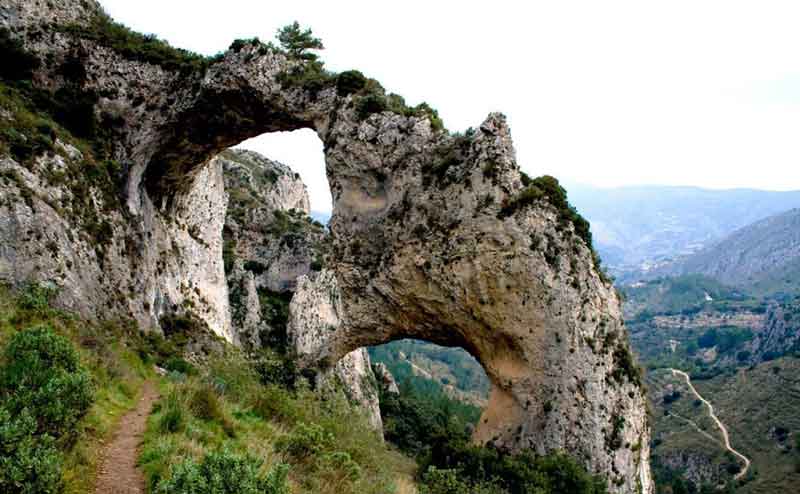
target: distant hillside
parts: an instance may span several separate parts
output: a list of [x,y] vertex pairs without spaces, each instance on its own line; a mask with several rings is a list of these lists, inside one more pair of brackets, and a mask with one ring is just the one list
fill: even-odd
[[[752,468],[734,492],[738,494],[772,494],[796,492],[800,477],[800,416],[797,412],[800,404],[800,359],[786,357],[720,375],[708,380],[693,380],[694,386],[714,407],[719,418],[727,427],[732,445],[752,460]],[[722,492],[709,487],[726,480],[739,470],[741,463],[723,450],[718,428],[709,421],[707,410],[687,389],[684,382],[665,370],[648,373],[647,383],[653,410],[652,462],[659,493],[697,492],[702,484],[708,487],[700,492]]]
[[778,192],[746,189],[712,190],[692,187],[638,186],[614,188],[599,188],[576,185],[567,185],[570,201],[591,223],[595,244],[605,264],[611,268],[612,274],[619,275],[628,271],[650,266],[664,260],[693,253],[744,226],[775,214],[800,206],[800,191]]
[[409,376],[417,376],[437,383],[447,395],[482,408],[485,404],[489,394],[489,380],[479,362],[463,349],[442,347],[425,341],[404,339],[369,348],[371,360],[376,363],[384,363],[400,385]]
[[722,284],[714,279],[701,275],[685,275],[678,277],[669,277],[637,282],[620,286],[621,290],[625,297],[624,310],[626,320],[636,319],[640,320],[652,315],[663,314],[689,314],[698,312],[703,308],[715,308],[719,310],[724,310],[731,304],[739,305],[749,299],[745,293]]
[[718,242],[673,264],[667,265],[658,269],[656,273],[673,275],[690,273],[701,274],[714,278],[725,284],[742,288],[759,295],[794,294],[800,292],[800,209],[795,209],[772,216],[739,229]]

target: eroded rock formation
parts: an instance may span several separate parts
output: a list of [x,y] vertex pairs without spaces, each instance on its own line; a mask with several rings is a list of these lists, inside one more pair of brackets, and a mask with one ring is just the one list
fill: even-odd
[[[327,271],[320,272],[327,240],[323,226],[309,218],[309,198],[304,184],[290,168],[251,151],[232,149],[224,152],[212,160],[211,167],[221,166],[229,199],[223,235],[225,246],[224,253],[229,287],[232,322],[238,343],[247,349],[256,351],[262,347],[302,350],[301,342],[313,342],[339,322],[337,312],[339,304],[334,275]],[[377,384],[366,349],[361,348],[352,351],[339,360],[333,368],[325,369],[316,376],[316,386],[340,386],[366,415],[369,422],[378,431],[382,431]],[[290,311],[289,300],[304,308]]]
[[[1,163],[15,178],[0,212],[15,233],[3,235],[1,277],[18,282],[28,279],[57,279],[65,305],[98,315],[123,308],[145,327],[158,327],[162,315],[181,311],[195,314],[220,336],[237,341],[230,322],[222,250],[222,230],[226,201],[219,161],[209,160],[228,147],[265,132],[312,128],[324,143],[326,168],[334,201],[327,286],[338,293],[336,321],[324,336],[297,346],[301,364],[327,370],[355,349],[404,337],[463,347],[481,362],[492,382],[491,398],[475,437],[508,449],[567,450],[593,471],[608,477],[613,492],[651,492],[647,422],[644,399],[630,354],[616,293],[599,272],[588,244],[587,226],[576,220],[551,180],[531,183],[520,174],[504,116],[492,113],[477,129],[455,136],[438,127],[428,111],[414,111],[386,97],[373,82],[334,76],[258,42],[238,43],[215,61],[165,61],[125,50],[104,38],[94,2],[71,0],[9,0],[0,5],[0,24],[42,61],[32,76],[36,87],[92,95],[91,110],[106,131],[116,169],[111,174],[125,183],[105,200],[91,183],[81,203],[92,211],[94,220],[71,220],[80,208],[64,198],[78,185],[50,180],[53,156],[22,163],[9,156]],[[101,249],[82,236],[70,238],[71,229],[94,233],[100,220]],[[292,318],[312,309],[295,296]],[[54,256],[41,247],[51,240],[59,244]]]

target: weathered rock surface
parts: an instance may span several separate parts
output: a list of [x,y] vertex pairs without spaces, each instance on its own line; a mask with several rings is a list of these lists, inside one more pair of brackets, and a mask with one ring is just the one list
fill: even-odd
[[384,363],[373,364],[373,373],[378,381],[378,385],[386,392],[392,394],[399,394],[399,388],[394,377],[387,367]]
[[[325,234],[323,228],[309,219],[309,198],[304,184],[290,168],[251,151],[230,149],[212,160],[221,164],[227,192],[230,196],[223,236],[227,245],[226,253],[230,267],[228,276],[233,324],[239,343],[250,350],[281,343],[284,332],[290,344],[286,350],[292,352],[303,351],[302,342],[318,339],[338,323],[338,293],[335,288],[335,277],[325,270],[319,277],[312,269],[313,264],[322,262]],[[331,369],[327,369],[317,376],[317,386],[340,386],[352,401],[364,411],[371,425],[378,431],[382,431],[377,385],[366,349],[357,349],[347,354]],[[289,322],[271,312],[281,308],[270,307],[270,302],[282,304],[295,297],[294,306],[302,305],[302,309],[289,310]]]
[[230,149],[217,156],[211,163],[222,168],[226,192],[230,195],[223,232],[224,256],[229,287],[232,322],[238,342],[251,349],[282,342],[286,321],[283,311],[296,287],[296,278],[321,268],[327,241],[324,228],[309,217],[309,199],[305,186],[297,175],[287,166],[273,161],[253,151]]
[[748,345],[751,363],[757,363],[790,353],[800,351],[800,298],[793,301],[770,304],[763,318],[763,324],[759,326],[754,326],[755,330],[753,339]]
[[[331,344],[342,321],[341,316],[342,304],[335,274],[329,270],[324,270],[312,279],[306,276],[300,278],[290,306],[290,318],[287,330],[291,348],[302,359],[315,354],[320,348]],[[382,430],[382,423],[378,398],[378,384],[372,370],[370,359],[366,349],[360,348],[350,352],[338,360],[333,367],[324,368],[318,376],[318,385],[327,382],[340,383],[350,398],[364,410],[371,424],[378,430]]]
[[[222,231],[226,198],[219,163],[208,160],[242,140],[267,132],[312,128],[324,143],[327,171],[334,201],[329,272],[299,283],[292,307],[317,307],[316,317],[293,309],[290,317],[309,317],[303,324],[329,333],[297,340],[302,364],[330,370],[355,349],[407,336],[464,348],[482,363],[492,383],[491,399],[474,437],[508,449],[565,450],[608,479],[613,492],[652,492],[648,459],[649,434],[644,399],[630,355],[616,291],[598,273],[589,246],[557,199],[558,191],[523,185],[504,116],[492,113],[478,129],[456,137],[432,126],[430,118],[376,110],[366,95],[338,87],[335,78],[304,83],[302,63],[262,44],[243,44],[203,68],[178,69],[134,59],[74,30],[54,29],[54,24],[91,22],[94,2],[9,0],[0,9],[0,22],[45,62],[34,72],[35,85],[54,90],[77,81],[64,80],[64,61],[81,66],[79,89],[98,95],[93,112],[113,129],[113,153],[125,183],[119,204],[102,213],[110,225],[100,260],[84,240],[67,238],[74,226],[57,210],[34,198],[34,208],[6,200],[2,213],[16,233],[2,238],[3,278],[18,282],[62,275],[62,302],[99,315],[123,305],[145,326],[155,326],[165,311],[196,312],[217,334],[235,342],[228,316],[228,299],[222,260]],[[35,184],[46,173],[35,169],[23,179],[43,195],[63,193],[62,187]],[[68,255],[53,256],[42,250],[36,235],[55,240]],[[5,158],[3,164],[24,175],[27,170]],[[110,289],[131,287],[120,302]],[[326,281],[325,291],[304,285]],[[18,198],[22,192],[9,184],[8,193]]]
[[661,461],[665,467],[677,472],[683,472],[683,477],[695,485],[698,486],[706,484],[713,485],[718,485],[724,477],[717,469],[710,459],[706,456],[700,453],[694,452],[685,452],[676,451],[661,455]]
[[321,263],[325,232],[323,227],[308,217],[310,209],[307,191],[299,176],[287,166],[269,159],[251,151],[232,149],[222,152],[213,161],[222,163],[225,189],[231,197],[226,216],[224,236],[230,256],[244,260],[244,268],[254,274],[257,287],[276,292],[294,291],[297,277],[310,273],[313,263]]

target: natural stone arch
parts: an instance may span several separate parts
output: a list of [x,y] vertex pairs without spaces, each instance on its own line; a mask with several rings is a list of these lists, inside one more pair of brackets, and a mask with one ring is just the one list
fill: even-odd
[[[187,72],[127,58],[108,47],[70,32],[52,31],[52,25],[88,22],[99,8],[93,2],[73,0],[10,0],[2,6],[2,25],[11,24],[17,35],[45,30],[51,37],[29,37],[26,46],[54,63],[37,72],[40,85],[54,89],[64,82],[55,65],[72,56],[85,70],[80,89],[99,94],[94,113],[113,116],[115,157],[126,169],[125,212],[114,211],[116,224],[106,256],[117,261],[110,272],[90,256],[76,256],[86,290],[73,298],[100,311],[108,297],[102,288],[122,279],[131,284],[129,308],[156,317],[160,314],[150,302],[156,292],[171,305],[195,296],[183,278],[196,276],[198,292],[218,290],[206,309],[221,317],[206,317],[212,329],[230,339],[232,334],[220,315],[226,312],[220,242],[210,227],[199,242],[183,224],[203,225],[195,210],[198,204],[208,206],[223,195],[204,196],[202,185],[220,182],[209,169],[209,160],[224,149],[264,132],[312,128],[325,144],[326,167],[335,206],[331,224],[333,250],[328,273],[298,290],[294,315],[309,314],[315,305],[303,305],[303,293],[330,293],[335,324],[326,327],[324,344],[299,347],[301,364],[325,368],[355,348],[406,337],[462,346],[479,359],[493,383],[492,398],[476,437],[510,449],[567,450],[593,471],[607,476],[616,492],[651,492],[646,406],[631,365],[617,294],[596,268],[590,247],[560,206],[554,206],[540,190],[525,190],[504,118],[494,113],[476,130],[459,137],[434,129],[428,118],[383,111],[361,118],[357,96],[338,89],[334,78],[323,78],[311,84],[293,84],[285,77],[300,64],[257,43],[241,44],[205,69]],[[202,257],[209,265],[196,275],[183,269]],[[170,248],[179,229],[184,246],[172,255]],[[67,228],[55,212],[51,223],[53,231]]]
[[[336,290],[336,325],[328,325],[325,343],[298,356],[302,365],[327,368],[355,349],[406,337],[464,347],[480,361],[493,384],[490,401],[475,437],[512,450],[533,448],[540,452],[563,449],[584,460],[591,470],[605,475],[626,493],[649,488],[648,436],[644,398],[632,373],[617,368],[631,364],[616,292],[598,273],[591,251],[560,211],[543,197],[515,209],[524,187],[505,120],[500,114],[491,114],[478,130],[459,137],[434,130],[427,118],[407,117],[387,111],[359,119],[353,95],[339,95],[333,86],[311,89],[283,84],[280,77],[296,63],[273,51],[260,54],[254,45],[226,54],[224,61],[210,68],[190,99],[196,104],[182,107],[168,123],[149,160],[142,163],[144,183],[129,183],[129,190],[142,190],[168,209],[170,196],[181,196],[183,180],[202,168],[205,158],[244,139],[267,132],[307,127],[315,130],[325,146],[326,168],[334,203],[331,227],[333,247],[327,289]],[[308,314],[315,306],[303,306],[299,297],[294,314]]]

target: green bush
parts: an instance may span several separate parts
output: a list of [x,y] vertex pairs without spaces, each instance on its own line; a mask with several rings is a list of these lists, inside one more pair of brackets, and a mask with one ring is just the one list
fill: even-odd
[[172,372],[176,372],[188,375],[196,375],[197,371],[194,366],[184,359],[180,357],[176,356],[172,356],[166,359],[162,364],[163,368],[167,370]]
[[0,371],[0,385],[2,402],[8,411],[15,415],[26,409],[38,421],[37,433],[47,433],[57,438],[71,431],[90,406],[93,398],[93,387],[89,373],[80,364],[76,350],[67,339],[54,333],[50,327],[38,326],[18,332],[10,339],[4,353],[5,364]]
[[[430,466],[424,475],[420,487],[419,494],[462,494],[466,493],[475,494],[507,494],[507,491],[494,482],[483,482],[471,483],[463,479],[461,473],[455,469],[440,469]],[[538,494],[539,491],[531,491],[532,494]]]
[[295,459],[302,459],[314,456],[331,447],[333,443],[334,439],[333,435],[326,431],[320,425],[299,423],[295,428],[291,434],[281,437],[276,444],[276,450],[282,452]]
[[41,313],[47,312],[50,308],[51,301],[56,294],[56,289],[53,287],[36,283],[31,283],[20,292],[19,297],[19,306],[23,309]]
[[89,23],[58,27],[62,31],[82,39],[90,40],[115,51],[126,59],[158,65],[168,70],[175,70],[185,72],[204,71],[212,60],[186,50],[174,48],[164,41],[159,39],[154,35],[146,35],[133,31],[125,26],[115,22],[108,16],[104,14],[100,14],[92,18]]
[[263,462],[249,456],[236,454],[224,450],[208,453],[199,465],[193,459],[188,459],[174,467],[169,478],[160,481],[154,492],[161,494],[290,494],[287,482],[288,466],[281,464],[275,465],[265,476],[259,474]]
[[606,482],[598,476],[593,476],[568,456],[559,452],[539,457],[534,452],[526,451],[515,455],[503,452],[487,447],[477,447],[464,442],[446,441],[436,446],[423,464],[426,472],[436,472],[429,480],[432,487],[441,490],[428,490],[430,494],[457,492],[447,490],[453,485],[453,473],[438,473],[436,469],[454,470],[455,474],[455,481],[485,490],[477,492],[507,492],[511,494],[524,494],[528,493],[545,494],[607,494]]
[[356,112],[358,117],[362,120],[368,118],[371,114],[380,113],[388,109],[388,105],[385,96],[377,94],[369,94],[360,98],[359,98],[356,104]]
[[256,396],[252,398],[252,409],[255,414],[266,420],[273,420],[281,422],[292,422],[297,418],[298,412],[294,400],[289,391],[277,385],[265,385]]
[[[263,349],[255,363],[255,368],[263,384],[277,384],[290,389],[294,387],[298,372],[293,359],[270,349]],[[284,306],[276,306],[281,308]]]
[[55,448],[53,439],[48,435],[37,435],[37,422],[27,409],[13,414],[0,406],[0,492],[8,494],[55,494],[62,490],[61,473],[62,457]]
[[365,76],[360,71],[354,70],[349,70],[338,74],[336,81],[337,93],[340,96],[345,96],[362,90],[366,86],[367,80]]
[[221,402],[214,389],[209,384],[203,384],[192,392],[188,405],[190,412],[197,418],[202,420],[215,422],[219,424],[228,437],[235,437],[235,428],[231,420],[224,411]]
[[224,416],[219,399],[213,389],[206,385],[202,385],[192,393],[189,403],[189,408],[194,416],[202,420],[220,420]]

